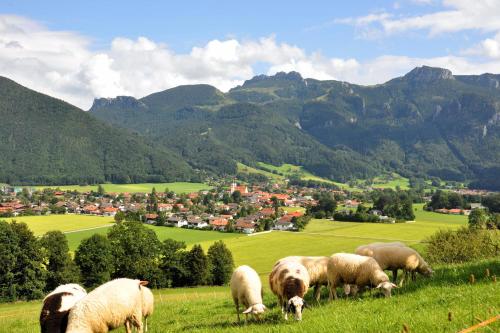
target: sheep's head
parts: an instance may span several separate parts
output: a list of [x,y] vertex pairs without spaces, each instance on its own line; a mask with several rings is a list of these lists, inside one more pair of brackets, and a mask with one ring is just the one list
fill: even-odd
[[424,276],[428,277],[433,276],[431,275],[435,272],[428,266],[426,265],[422,267],[419,267],[418,272]]
[[298,296],[294,296],[289,300],[287,304],[286,311],[294,313],[294,316],[296,320],[302,320],[302,313],[303,309],[307,306],[305,302],[302,298]]
[[266,306],[263,304],[259,303],[251,306],[242,313],[244,314],[248,314],[250,313],[258,319],[260,320],[260,315],[266,310]]
[[395,283],[387,282],[383,282],[379,284],[378,284],[376,288],[379,289],[381,289],[385,296],[386,297],[391,297],[391,291],[393,288],[397,288],[397,285],[393,284]]

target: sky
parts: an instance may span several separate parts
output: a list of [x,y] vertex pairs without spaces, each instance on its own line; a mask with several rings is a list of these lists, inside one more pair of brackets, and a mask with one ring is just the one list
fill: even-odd
[[295,1],[225,1],[140,1],[56,1],[0,0],[0,74],[28,87],[69,102],[85,110],[90,107],[94,98],[127,95],[139,98],[158,91],[185,84],[208,83],[225,92],[258,74],[272,75],[280,71],[299,71],[304,78],[331,79],[361,84],[378,84],[406,73],[415,67],[425,65],[448,68],[455,74],[500,73],[500,0],[447,0]]

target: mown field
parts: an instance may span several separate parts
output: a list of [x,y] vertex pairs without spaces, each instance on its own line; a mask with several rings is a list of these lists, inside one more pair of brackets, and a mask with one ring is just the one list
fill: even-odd
[[[151,192],[152,188],[155,187],[157,191],[163,191],[167,188],[176,193],[186,193],[195,192],[211,188],[211,186],[203,183],[174,182],[172,183],[150,183],[128,184],[101,184],[106,192],[117,193],[144,193]],[[57,188],[64,191],[71,191],[75,190],[81,192],[88,192],[92,190],[97,191],[98,185],[90,185],[86,186],[74,185],[65,185],[63,186],[34,186],[35,189],[53,188],[53,190]]]
[[[322,301],[320,305],[313,304],[313,308],[304,312],[304,322],[284,321],[276,304],[275,297],[268,291],[267,276],[277,258],[289,255],[330,255],[335,252],[352,252],[358,245],[374,241],[387,241],[400,240],[417,247],[422,247],[421,241],[439,229],[459,227],[466,224],[466,217],[424,212],[418,205],[416,222],[401,224],[370,224],[335,222],[324,220],[313,220],[303,233],[275,232],[249,236],[161,227],[152,227],[161,239],[172,238],[185,241],[189,244],[201,243],[205,250],[215,239],[222,239],[233,252],[236,265],[247,264],[255,268],[261,276],[265,289],[264,303],[270,308],[262,323],[250,322],[246,325],[237,323],[228,287],[205,287],[155,291],[156,299],[156,312],[150,320],[150,332],[360,332],[401,332],[404,323],[413,332],[455,332],[476,322],[480,319],[486,319],[500,313],[500,285],[485,277],[485,271],[488,267],[492,274],[500,275],[500,261],[489,261],[465,265],[435,267],[436,273],[432,279],[420,279],[415,283],[394,291],[392,299],[381,298],[376,292],[371,297],[368,293],[357,299],[344,299],[330,303]],[[36,301],[0,305],[0,332],[38,332],[37,319],[41,303]],[[78,240],[89,236],[94,232],[105,233],[107,228],[66,234],[73,248]],[[467,281],[472,272],[478,282],[471,286]],[[496,324],[481,332],[499,331],[500,326]],[[452,312],[452,320],[448,321],[448,312]]]

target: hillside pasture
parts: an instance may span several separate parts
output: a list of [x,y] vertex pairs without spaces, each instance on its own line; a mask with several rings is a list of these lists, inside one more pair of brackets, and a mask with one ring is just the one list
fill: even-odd
[[[158,191],[162,192],[167,188],[171,191],[179,194],[182,193],[188,193],[211,189],[212,187],[206,184],[202,183],[178,182],[171,183],[149,183],[127,184],[101,184],[106,192],[115,193],[150,193],[153,187]],[[76,185],[64,185],[60,186],[34,186],[35,189],[42,190],[46,188],[57,189],[64,191],[73,191],[84,192],[97,191],[98,185],[88,185],[84,186]]]
[[[500,308],[500,285],[483,275],[487,267],[492,274],[500,275],[500,262],[492,260],[475,263],[435,267],[435,274],[432,279],[419,278],[416,282],[394,290],[392,298],[382,298],[379,293],[366,293],[355,299],[342,298],[333,302],[327,302],[325,289],[320,304],[313,302],[310,292],[306,297],[312,307],[304,311],[302,323],[293,320],[285,321],[277,304],[276,297],[269,292],[268,282],[264,283],[264,302],[269,309],[264,315],[261,322],[251,320],[246,324],[236,322],[236,315],[228,287],[205,287],[155,290],[155,313],[148,319],[149,333],[180,332],[401,332],[404,324],[412,332],[456,332],[499,314]],[[19,333],[39,333],[38,318],[41,305],[40,301],[0,304],[0,332]],[[475,332],[498,332],[500,328],[500,321],[485,327]],[[476,283],[472,285],[467,282],[470,274],[476,275]],[[113,332],[124,332],[123,327]]]

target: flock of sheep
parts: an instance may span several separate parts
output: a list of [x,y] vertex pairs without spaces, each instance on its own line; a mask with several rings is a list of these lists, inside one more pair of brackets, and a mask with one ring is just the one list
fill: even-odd
[[[336,287],[344,287],[344,294],[353,296],[367,288],[379,288],[386,297],[390,297],[392,288],[396,288],[397,273],[400,268],[405,273],[400,282],[402,284],[406,276],[410,275],[415,280],[416,272],[429,277],[433,272],[418,252],[399,242],[392,243],[374,243],[357,247],[356,254],[338,253],[328,257],[316,257],[292,256],[280,259],[275,264],[269,276],[270,289],[277,297],[285,318],[288,319],[288,314],[293,313],[296,320],[302,320],[302,311],[307,306],[304,297],[310,287],[314,287],[314,298],[318,301],[320,297],[320,288],[327,285],[329,289],[329,299],[337,298]],[[127,333],[131,333],[133,327],[140,333],[147,331],[147,317],[153,313],[154,298],[145,281],[120,278],[106,283],[88,293],[78,284],[68,284],[60,286],[45,297],[40,317],[41,333],[104,333],[124,325]],[[240,304],[246,321],[249,313],[258,319],[267,310],[263,302],[263,292],[261,280],[255,270],[245,265],[235,268],[230,283],[232,297],[236,307],[238,322],[240,318]],[[390,270],[394,273],[392,283],[384,270]]]
[[[397,273],[400,268],[405,273],[400,282],[401,286],[407,275],[411,275],[414,280],[417,272],[427,277],[431,275],[433,271],[418,252],[399,242],[391,243],[374,243],[357,247],[356,254],[344,253],[334,254],[330,257],[320,257],[292,256],[281,259],[276,262],[269,276],[269,282],[271,290],[277,297],[285,319],[288,319],[288,314],[293,313],[296,320],[302,320],[302,311],[307,305],[304,299],[309,287],[314,287],[314,298],[319,302],[321,286],[329,286],[329,299],[337,298],[336,288],[343,286],[345,294],[354,296],[368,288],[376,288],[381,290],[386,297],[390,297],[392,288],[396,288]],[[262,301],[262,286],[261,281],[255,270],[248,266],[240,266],[234,271],[231,281],[231,291],[237,312],[238,320],[240,320],[239,309],[240,303],[245,308],[244,313],[247,319],[248,314],[253,314],[258,320],[266,308]],[[391,270],[393,274],[393,282],[383,270]]]

